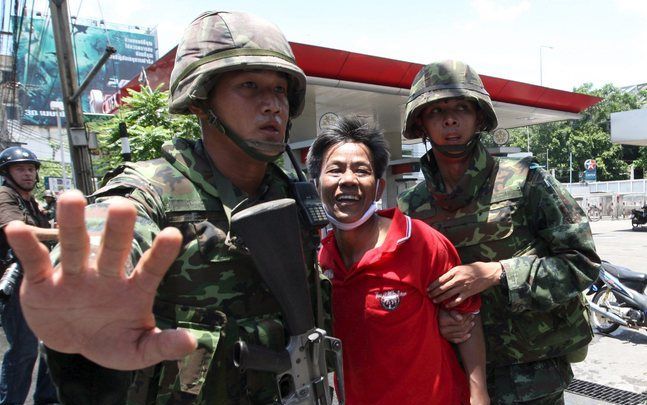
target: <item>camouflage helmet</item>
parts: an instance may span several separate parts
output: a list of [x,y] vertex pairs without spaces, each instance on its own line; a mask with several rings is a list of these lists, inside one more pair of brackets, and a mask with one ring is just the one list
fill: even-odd
[[403,128],[403,136],[407,139],[414,139],[423,137],[422,129],[417,125],[416,120],[423,108],[430,103],[451,98],[463,97],[475,101],[485,114],[485,127],[481,130],[488,131],[497,127],[498,121],[489,94],[485,89],[479,76],[475,70],[463,62],[450,60],[428,64],[423,67],[414,79],[406,105],[405,116],[405,122]]
[[47,197],[56,198],[55,195],[52,190],[47,189],[47,190],[44,191],[43,196],[43,197]]
[[236,12],[206,12],[195,19],[185,31],[177,49],[175,62],[170,81],[170,100],[169,109],[171,113],[190,114],[188,106],[197,100],[206,100],[216,81],[217,76],[225,72],[246,69],[266,69],[285,73],[289,76],[288,97],[291,117],[297,117],[302,112],[305,98],[306,78],[304,73],[296,64],[290,45],[278,27],[267,21],[253,15]]

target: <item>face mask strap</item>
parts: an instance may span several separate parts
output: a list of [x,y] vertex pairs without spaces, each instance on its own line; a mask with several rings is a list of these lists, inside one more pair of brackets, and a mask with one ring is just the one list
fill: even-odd
[[365,223],[374,215],[377,210],[377,200],[379,192],[379,180],[382,180],[377,178],[377,184],[374,198],[371,205],[367,209],[361,218],[353,222],[349,223],[340,222],[329,213],[325,205],[323,205],[324,211],[326,216],[329,221],[334,227],[343,231],[347,231],[355,229],[359,227]]

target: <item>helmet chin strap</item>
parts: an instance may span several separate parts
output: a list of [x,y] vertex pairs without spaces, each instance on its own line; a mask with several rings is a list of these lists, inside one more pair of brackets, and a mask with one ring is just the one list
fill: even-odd
[[209,116],[208,120],[209,124],[213,126],[229,138],[244,152],[253,159],[265,162],[272,162],[279,158],[285,150],[287,143],[289,125],[285,135],[284,142],[274,142],[254,140],[244,140],[230,128],[220,119],[216,115],[211,108],[205,110]]
[[467,143],[460,145],[440,145],[433,141],[431,137],[427,136],[433,148],[442,154],[447,157],[454,158],[462,158],[467,156],[472,153],[476,146],[480,138],[480,133],[477,132]]

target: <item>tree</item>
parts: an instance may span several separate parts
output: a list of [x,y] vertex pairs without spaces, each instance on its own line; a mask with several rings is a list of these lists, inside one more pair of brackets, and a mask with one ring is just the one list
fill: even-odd
[[124,98],[122,107],[118,110],[118,114],[107,120],[90,123],[90,130],[97,132],[100,156],[95,162],[95,174],[101,176],[111,169],[122,163],[119,123],[125,122],[128,132],[132,160],[136,161],[153,159],[161,156],[161,145],[176,136],[195,139],[200,137],[200,129],[197,119],[192,115],[173,115],[168,112],[168,91],[161,91],[160,87],[153,89],[147,86],[143,86],[140,91],[128,90],[130,96]]
[[584,161],[591,158],[596,159],[598,165],[597,176],[599,181],[628,179],[628,166],[632,161],[636,166],[647,168],[647,148],[630,148],[610,142],[610,113],[638,109],[647,102],[647,91],[632,93],[626,92],[608,84],[599,89],[594,89],[592,84],[588,83],[574,89],[575,92],[597,96],[604,98],[601,102],[584,111],[581,120],[543,124],[525,128],[518,128],[511,130],[511,145],[527,150],[528,136],[530,137],[530,150],[540,163],[555,171],[556,177],[563,182],[569,182],[569,156],[572,152],[573,170],[573,180],[577,181],[577,173],[582,170]]

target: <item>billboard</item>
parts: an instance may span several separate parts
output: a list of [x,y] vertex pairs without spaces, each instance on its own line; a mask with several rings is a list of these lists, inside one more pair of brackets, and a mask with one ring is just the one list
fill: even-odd
[[[84,112],[100,112],[104,96],[114,93],[124,84],[140,73],[141,69],[153,63],[157,58],[157,39],[155,33],[148,33],[144,30],[113,25],[107,26],[100,21],[76,19],[71,26],[72,43],[74,49],[78,80],[81,83],[104,53],[107,45],[116,48],[117,53],[112,55],[92,81],[82,96],[82,107]],[[22,22],[17,53],[17,80],[20,84],[20,102],[23,107],[22,122],[27,125],[56,126],[56,112],[50,109],[50,101],[62,100],[58,66],[51,22],[50,18],[34,17],[31,21],[28,17]]]

